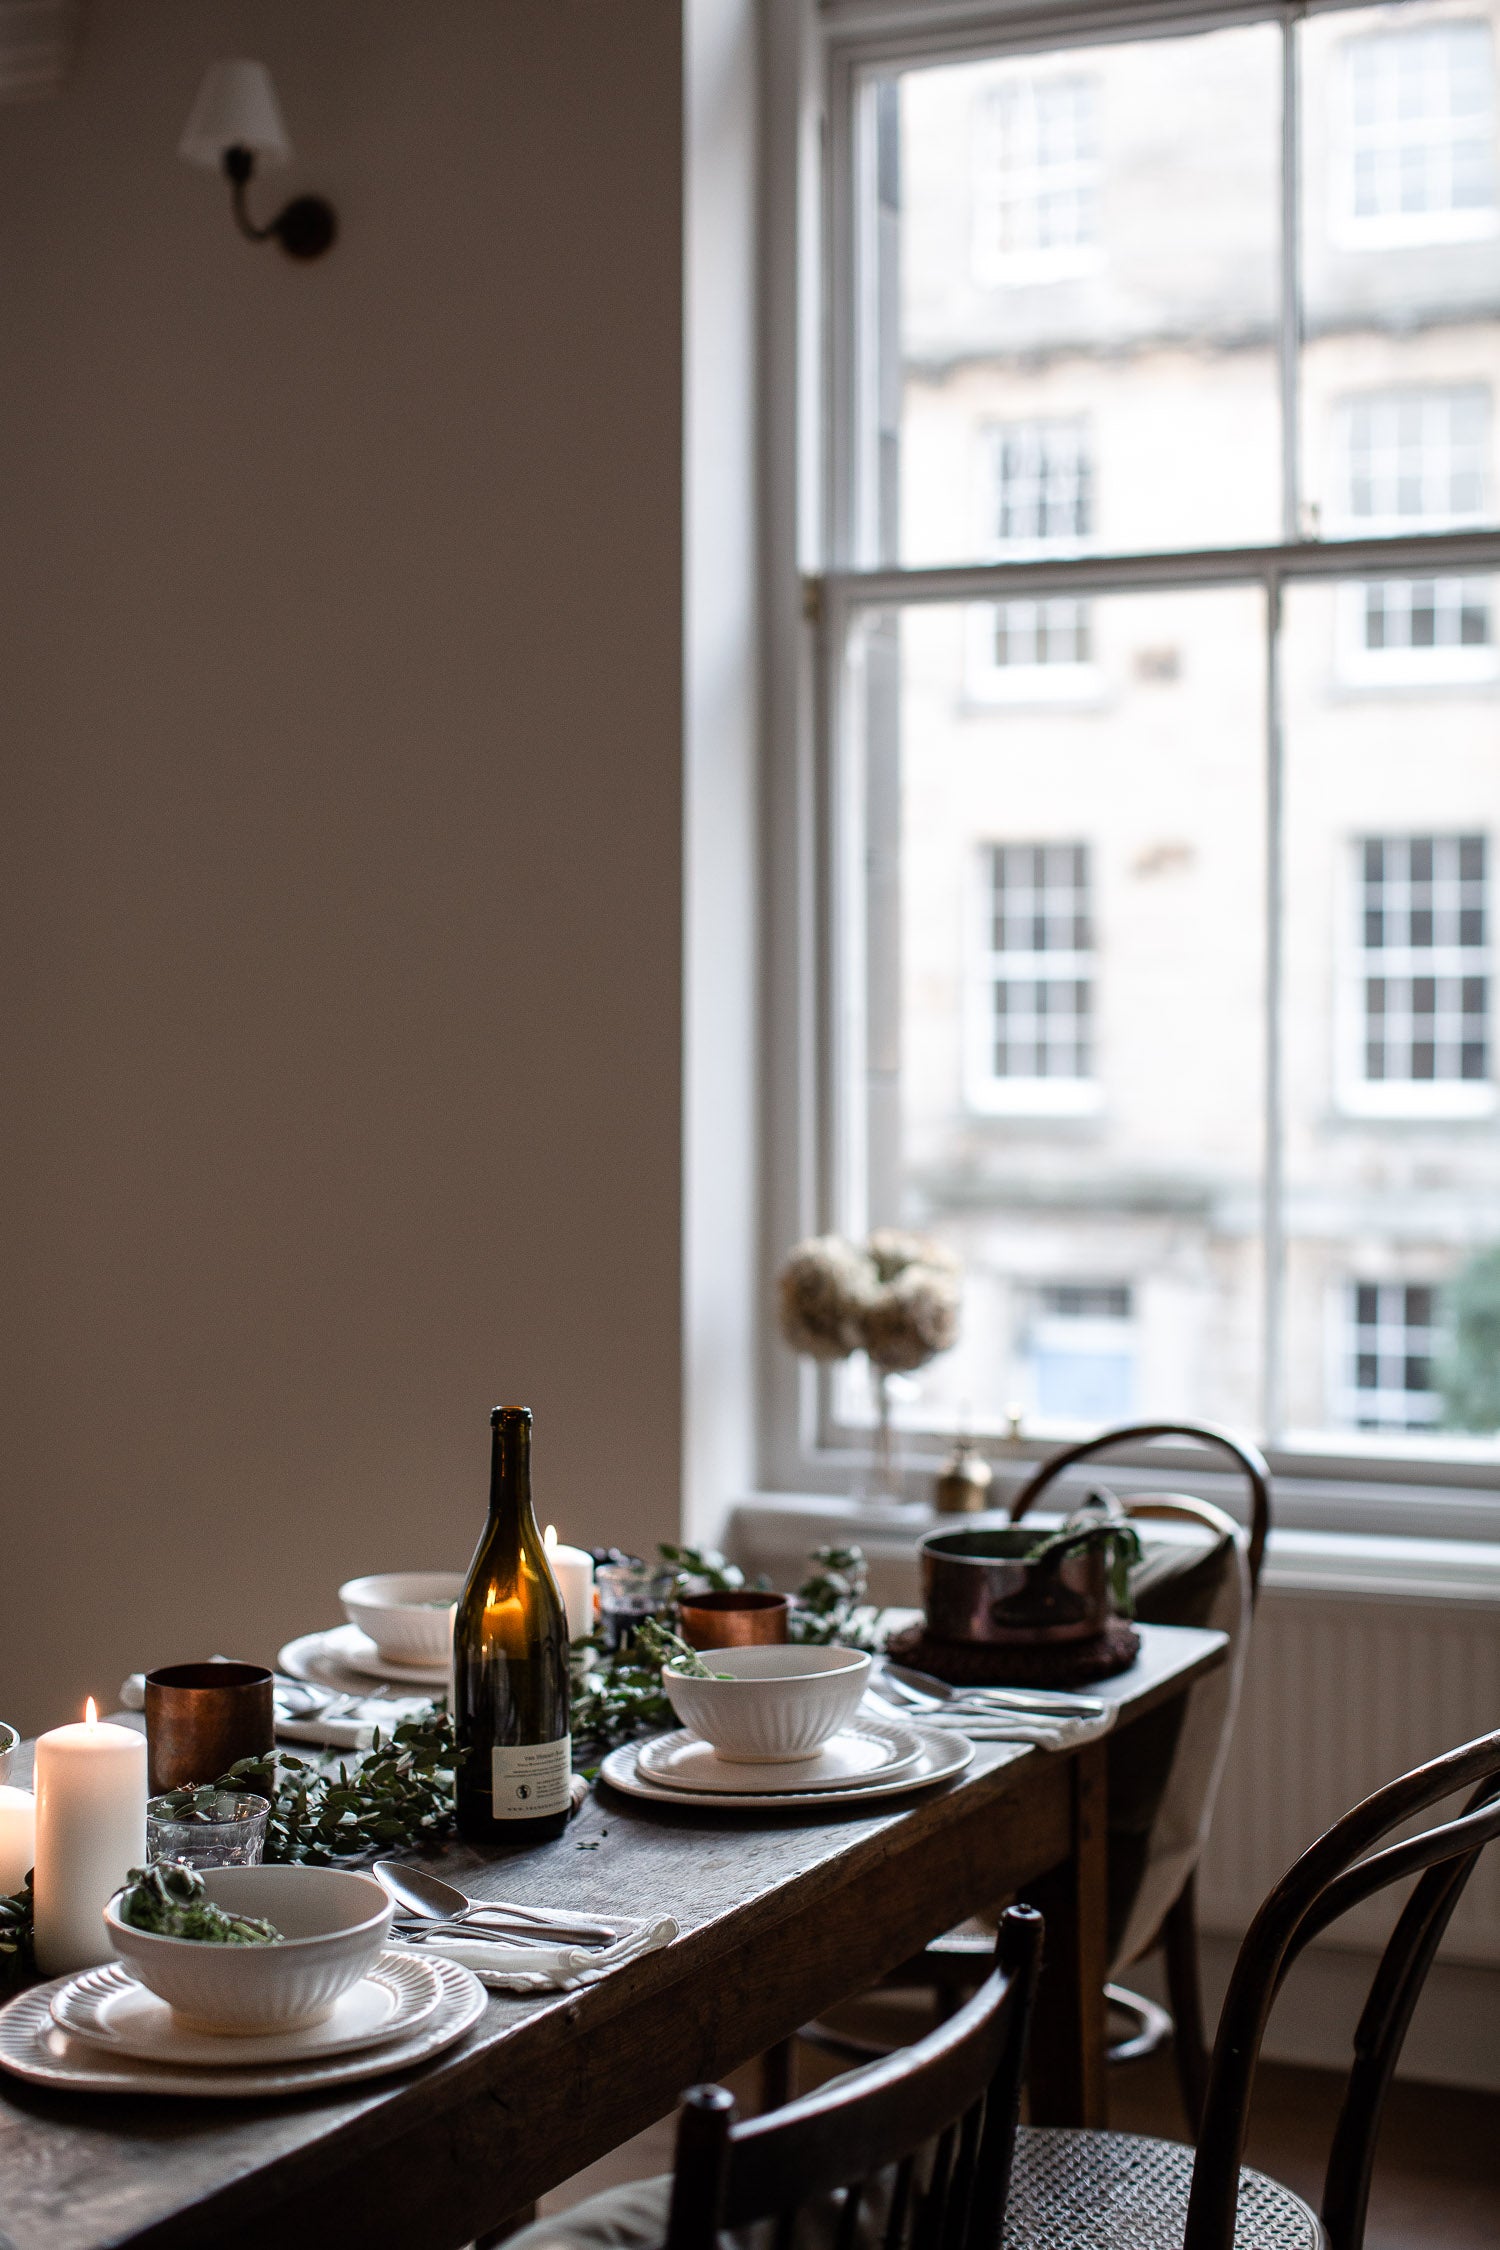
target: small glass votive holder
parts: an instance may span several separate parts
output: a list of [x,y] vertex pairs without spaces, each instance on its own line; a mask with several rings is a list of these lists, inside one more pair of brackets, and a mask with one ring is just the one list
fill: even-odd
[[176,1795],[151,1799],[147,1806],[148,1862],[170,1861],[198,1868],[257,1865],[262,1864],[270,1805],[267,1799],[250,1793],[199,1790],[185,1806]]
[[600,1636],[607,1654],[632,1646],[639,1623],[664,1607],[672,1592],[673,1572],[642,1561],[600,1565],[595,1572],[595,1587],[598,1599]]

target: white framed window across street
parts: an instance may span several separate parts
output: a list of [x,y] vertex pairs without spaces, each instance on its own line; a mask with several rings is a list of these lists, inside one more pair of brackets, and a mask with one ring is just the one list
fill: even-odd
[[[1338,526],[1346,531],[1439,528],[1484,521],[1491,480],[1492,400],[1486,385],[1421,386],[1352,396],[1340,402],[1337,427],[1344,500]],[[1489,581],[1476,577],[1389,578],[1352,584],[1341,589],[1339,644],[1341,675],[1354,685],[1402,687],[1491,679],[1500,673],[1500,653]]]
[[[1500,841],[1500,533],[1494,392],[1500,383],[1500,237],[1482,228],[1498,0],[1308,9],[1232,0],[1204,23],[1058,0],[1050,49],[1035,16],[967,6],[961,32],[913,0],[807,0],[817,13],[818,207],[789,224],[809,342],[795,462],[798,586],[772,636],[784,770],[775,861],[804,887],[777,893],[785,976],[772,978],[773,1045],[787,1090],[769,1129],[775,1235],[913,1227],[946,1243],[966,1274],[962,1340],[904,1385],[897,1418],[932,1457],[962,1422],[1001,1451],[1129,1416],[1214,1421],[1256,1436],[1308,1490],[1492,1489],[1500,1439],[1443,1375],[1469,1265],[1500,1246],[1490,885]],[[776,1364],[767,1443],[779,1483],[847,1491],[870,1436],[859,1386]]]
[[1086,844],[1065,842],[984,844],[978,853],[978,933],[971,999],[970,1101],[975,1109],[992,1113],[1077,1114],[1097,1108],[1100,1096],[1094,1069],[1094,956],[1089,854]]
[[[984,536],[992,555],[1076,551],[1094,529],[1094,480],[1091,437],[1087,422],[1075,416],[989,426],[982,432],[980,492],[986,519]],[[1057,598],[972,605],[968,623],[968,692],[981,702],[1083,700],[1098,693],[1098,675],[1092,661],[1090,606],[1086,601]]]
[[1039,1284],[1034,1291],[1025,1338],[1028,1383],[1025,1398],[1032,1417],[1046,1427],[1086,1427],[1127,1421],[1135,1411],[1136,1343],[1132,1287],[1127,1283],[1072,1280]]
[[1431,1285],[1386,1281],[1348,1280],[1337,1293],[1335,1319],[1341,1331],[1342,1384],[1332,1409],[1333,1418],[1353,1431],[1410,1433],[1431,1431],[1441,1419],[1442,1403],[1436,1385],[1438,1290]]
[[1352,844],[1353,898],[1348,1063],[1341,1099],[1348,1110],[1371,1117],[1454,1119],[1486,1117],[1496,1108],[1490,928],[1490,845],[1485,834],[1361,837]]
[[1362,33],[1346,41],[1343,71],[1332,87],[1340,112],[1335,136],[1339,173],[1333,189],[1341,242],[1351,247],[1373,249],[1460,241],[1494,234],[1500,221],[1497,205],[1495,49],[1491,23],[1477,14]]
[[1097,82],[1087,73],[1024,70],[976,82],[972,102],[973,176],[972,246],[974,275],[987,287],[1055,282],[1087,272],[1098,260],[1100,162]]

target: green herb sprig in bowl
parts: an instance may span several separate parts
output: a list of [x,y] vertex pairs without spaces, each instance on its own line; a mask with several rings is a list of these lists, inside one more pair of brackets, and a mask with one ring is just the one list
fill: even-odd
[[233,1945],[264,1945],[280,1942],[284,1934],[264,1919],[230,1913],[208,1898],[202,1876],[186,1865],[168,1862],[130,1871],[120,1896],[119,1917],[133,1928],[152,1934],[200,1942]]

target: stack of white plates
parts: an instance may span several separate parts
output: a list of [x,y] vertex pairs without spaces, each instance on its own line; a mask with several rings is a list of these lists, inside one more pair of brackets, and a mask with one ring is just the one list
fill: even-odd
[[119,1961],[35,1988],[0,2010],[0,2066],[34,2082],[80,2091],[177,2094],[214,2098],[251,2098],[334,2086],[386,2074],[425,2060],[462,2038],[485,2008],[486,1990],[470,1971],[440,1958],[387,1948],[362,1980],[344,1993],[322,2023],[265,2035],[245,2036],[190,2030]]
[[711,1744],[681,1729],[614,1751],[603,1761],[600,1775],[618,1789],[645,1801],[731,1808],[822,1806],[890,1796],[946,1780],[965,1769],[975,1755],[973,1745],[961,1735],[887,1721],[861,1712],[809,1759],[748,1763],[723,1759]]
[[400,1662],[385,1657],[370,1638],[355,1625],[346,1624],[299,1637],[279,1650],[276,1669],[289,1676],[349,1694],[367,1690],[371,1681],[403,1686],[416,1695],[428,1690],[446,1690],[450,1682],[450,1666],[446,1663],[435,1666]]

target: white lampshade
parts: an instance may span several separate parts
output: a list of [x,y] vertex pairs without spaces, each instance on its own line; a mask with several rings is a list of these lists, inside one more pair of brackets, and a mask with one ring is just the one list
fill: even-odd
[[225,59],[209,66],[178,147],[184,161],[218,170],[226,150],[237,145],[249,149],[263,166],[283,166],[289,161],[292,151],[269,71],[261,62]]

